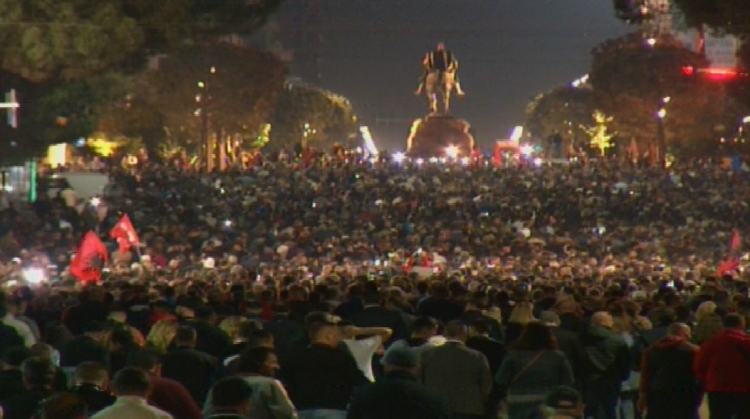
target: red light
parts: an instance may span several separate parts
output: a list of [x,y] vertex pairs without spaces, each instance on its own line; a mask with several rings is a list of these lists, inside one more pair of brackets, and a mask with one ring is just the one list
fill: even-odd
[[691,66],[685,66],[687,67],[682,67],[682,74],[686,76],[691,76],[695,74],[695,68]]
[[709,76],[717,76],[734,77],[738,75],[737,71],[732,69],[712,68],[708,68],[703,70],[703,72],[707,74]]

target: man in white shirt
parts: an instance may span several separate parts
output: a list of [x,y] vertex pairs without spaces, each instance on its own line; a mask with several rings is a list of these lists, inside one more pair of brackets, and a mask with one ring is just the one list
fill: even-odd
[[[389,328],[381,327],[359,328],[345,322],[342,322],[338,324],[342,326],[341,330],[343,341],[347,346],[354,358],[360,371],[371,381],[375,381],[374,374],[372,368],[372,359],[375,354],[390,337],[393,331]],[[363,339],[357,339],[357,337],[369,336]]]
[[128,367],[121,370],[115,375],[112,383],[117,399],[113,405],[102,410],[91,418],[94,419],[173,419],[171,415],[157,408],[148,405],[146,401],[149,392],[151,388],[151,380],[146,372],[137,368]]
[[30,347],[36,343],[36,339],[30,327],[25,323],[15,318],[14,314],[16,307],[15,303],[9,299],[8,295],[2,294],[0,297],[0,321],[7,326],[12,327],[24,341],[25,347]]

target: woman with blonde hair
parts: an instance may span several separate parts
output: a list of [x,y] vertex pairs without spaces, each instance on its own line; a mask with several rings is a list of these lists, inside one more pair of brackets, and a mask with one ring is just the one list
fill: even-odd
[[240,325],[244,319],[239,316],[230,316],[221,321],[218,327],[227,334],[231,338],[233,342],[237,341],[239,334]]
[[150,330],[146,339],[147,345],[155,349],[161,354],[167,353],[169,347],[175,337],[178,326],[177,321],[169,319],[167,320],[161,320],[155,323]]
[[525,301],[521,302],[518,302],[510,313],[504,335],[505,337],[505,344],[509,345],[521,336],[523,330],[526,325],[536,320],[533,314],[533,304],[530,302]]
[[695,313],[695,320],[693,334],[693,342],[698,345],[702,345],[701,344],[717,334],[723,329],[722,317],[716,312],[717,305],[712,301],[706,301],[701,303]]

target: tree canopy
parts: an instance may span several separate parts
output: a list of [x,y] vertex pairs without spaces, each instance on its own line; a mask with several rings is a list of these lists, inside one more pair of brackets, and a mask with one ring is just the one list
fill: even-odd
[[725,89],[710,82],[685,77],[681,68],[688,66],[699,68],[707,64],[702,56],[686,48],[673,38],[666,36],[659,37],[653,45],[644,41],[641,35],[636,33],[605,42],[593,50],[592,65],[590,80],[594,90],[594,100],[596,108],[613,117],[612,126],[624,139],[637,138],[649,143],[655,143],[657,134],[657,112],[663,108],[666,113],[664,121],[668,139],[675,145],[688,149],[692,140],[702,140],[704,145],[714,134],[714,126],[735,123],[742,110],[727,94]]
[[[162,53],[177,53],[187,44],[218,42],[222,36],[247,34],[262,26],[284,0],[70,0],[66,1],[25,0],[0,2],[0,93],[16,89],[22,106],[19,130],[11,130],[0,126],[0,134],[11,139],[2,146],[7,148],[11,142],[16,142],[13,153],[29,156],[46,148],[45,141],[72,141],[93,132],[101,122],[96,120],[105,114],[100,109],[113,106],[107,100],[114,100],[115,108],[123,97],[113,97],[108,83],[100,83],[117,73],[130,77],[142,71],[148,59]],[[49,126],[49,113],[72,115],[65,124]],[[34,139],[33,147],[28,141]]]
[[594,110],[593,93],[588,86],[575,87],[566,85],[539,95],[526,106],[526,129],[535,137],[545,139],[557,132],[572,139],[577,143],[589,138],[578,128],[582,125],[586,126],[590,124]]
[[187,140],[197,141],[200,136],[201,123],[200,112],[209,112],[211,132],[243,138],[254,138],[270,118],[283,85],[286,72],[284,65],[270,53],[225,44],[188,46],[175,53],[160,60],[157,70],[148,72],[141,81],[139,93],[130,99],[141,101],[140,107],[158,110],[163,116],[163,123],[172,134],[182,133]]
[[301,142],[304,138],[308,145],[320,149],[326,149],[337,143],[343,145],[350,144],[357,135],[358,131],[357,120],[351,105],[345,98],[317,88],[287,84],[279,98],[274,116],[271,121],[271,146],[276,147],[292,147]]

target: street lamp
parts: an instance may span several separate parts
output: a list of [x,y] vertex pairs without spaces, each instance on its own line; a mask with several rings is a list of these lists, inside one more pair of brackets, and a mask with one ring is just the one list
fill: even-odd
[[658,164],[660,164],[662,168],[666,166],[666,136],[664,120],[667,115],[667,111],[665,107],[671,100],[671,96],[666,96],[660,101],[659,108],[656,114],[657,120],[657,151],[656,155]]

